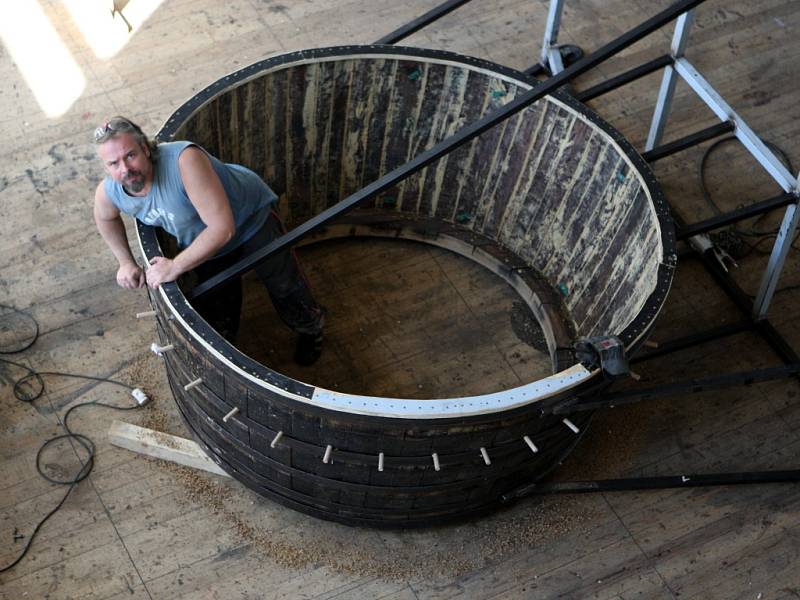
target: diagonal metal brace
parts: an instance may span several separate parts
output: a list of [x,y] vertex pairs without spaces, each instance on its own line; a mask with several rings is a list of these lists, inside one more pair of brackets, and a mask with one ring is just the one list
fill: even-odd
[[197,286],[187,295],[191,300],[233,278],[241,276],[274,254],[294,244],[308,234],[322,227],[330,221],[348,212],[360,204],[391,188],[443,156],[448,154],[499,123],[505,120],[648,35],[684,13],[703,3],[706,0],[681,0],[558,73],[479,120],[465,126],[454,134],[418,155],[410,161],[388,173],[272,242]]

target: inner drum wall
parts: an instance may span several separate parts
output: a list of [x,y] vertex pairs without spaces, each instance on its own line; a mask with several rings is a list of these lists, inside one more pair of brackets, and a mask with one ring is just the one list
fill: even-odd
[[[375,200],[374,207],[454,222],[497,241],[526,261],[560,291],[578,336],[618,333],[631,323],[655,288],[662,253],[660,225],[643,182],[612,137],[567,104],[549,96],[431,165]],[[225,161],[243,164],[258,172],[281,197],[281,213],[291,229],[405,162],[528,89],[521,84],[481,70],[440,62],[367,57],[289,66],[261,75],[226,91],[200,109],[185,121],[172,138],[193,140]]]

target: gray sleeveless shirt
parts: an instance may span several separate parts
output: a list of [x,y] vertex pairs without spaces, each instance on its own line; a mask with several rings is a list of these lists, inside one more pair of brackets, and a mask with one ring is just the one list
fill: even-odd
[[[181,249],[187,247],[206,227],[190,200],[181,179],[178,163],[179,156],[187,147],[195,145],[190,142],[180,141],[159,144],[158,158],[154,166],[153,183],[147,196],[138,197],[127,195],[121,184],[106,176],[104,182],[104,189],[109,199],[119,210],[136,218],[146,224],[161,227],[176,238]],[[269,207],[276,201],[277,196],[256,173],[240,165],[224,163],[206,152],[214,170],[220,179],[225,192],[230,202],[236,227],[234,237],[214,255],[220,256],[236,248],[250,238],[261,227],[268,217]]]

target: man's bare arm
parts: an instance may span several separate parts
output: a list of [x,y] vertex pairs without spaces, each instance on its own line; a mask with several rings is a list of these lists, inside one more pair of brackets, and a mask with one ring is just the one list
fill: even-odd
[[206,154],[198,147],[190,146],[181,153],[178,162],[182,180],[188,196],[206,227],[191,244],[171,260],[161,257],[153,258],[147,273],[148,285],[154,288],[163,283],[175,280],[182,274],[202,263],[212,256],[234,236],[236,227],[229,200],[220,180],[213,168]]
[[96,189],[94,207],[94,219],[99,232],[119,263],[119,268],[117,274],[117,282],[121,287],[130,289],[144,287],[145,283],[144,273],[135,260],[128,245],[125,227],[118,210],[109,199],[101,182]]

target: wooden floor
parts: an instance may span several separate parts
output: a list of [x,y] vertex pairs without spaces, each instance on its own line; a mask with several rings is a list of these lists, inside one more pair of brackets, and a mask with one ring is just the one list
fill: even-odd
[[[106,434],[114,417],[185,437],[159,362],[147,349],[155,337],[153,323],[133,317],[148,307],[145,293],[124,291],[114,285],[115,262],[91,223],[91,194],[102,173],[90,141],[93,128],[114,114],[125,114],[154,132],[188,96],[230,71],[272,54],[315,46],[368,43],[434,6],[438,1],[276,0],[132,0],[124,11],[137,29],[130,36],[116,29],[105,6],[92,18],[84,2],[43,0],[0,7],[0,158],[0,302],[34,314],[42,333],[33,348],[6,358],[42,371],[73,372],[125,380],[145,388],[154,402],[135,414],[87,407],[72,414],[70,425],[97,443],[96,469],[44,526],[23,562],[0,576],[0,599],[382,598],[395,600],[465,598],[800,598],[800,486],[783,484],[528,499],[482,520],[424,531],[380,531],[348,528],[303,516],[254,495],[235,482],[150,460],[109,445]],[[444,251],[392,242],[347,242],[302,249],[302,257],[317,294],[331,309],[328,347],[319,366],[292,375],[349,391],[418,395],[498,389],[537,376],[545,366],[529,321],[510,289],[479,268]],[[555,476],[562,479],[789,468],[800,466],[800,396],[796,379],[670,398],[599,412],[587,437]],[[800,4],[792,0],[711,0],[699,9],[687,56],[759,135],[800,165]],[[37,522],[57,504],[66,490],[42,480],[35,468],[37,450],[45,440],[62,432],[61,422],[68,407],[91,399],[123,405],[132,400],[118,387],[47,375],[45,395],[30,404],[15,400],[11,385],[23,372],[0,362],[0,566],[16,558]],[[547,12],[545,0],[476,0],[409,39],[407,44],[451,50],[522,68],[535,62]],[[665,340],[740,319],[737,311],[695,260],[681,260],[674,285],[653,337]],[[636,366],[646,384],[779,364],[778,359],[758,336],[743,334]],[[668,4],[665,0],[567,0],[560,40],[593,50]],[[707,180],[715,201],[726,210],[773,196],[779,190],[741,148],[727,143],[708,160]],[[590,104],[641,149],[645,139],[659,79],[654,74]],[[698,164],[707,144],[656,163],[656,172],[670,200],[689,222],[713,215],[698,186]],[[292,337],[263,309],[256,290],[249,297],[247,351],[289,371]],[[667,27],[579,80],[576,90],[665,52],[672,33]],[[666,135],[670,140],[717,122],[681,84]],[[779,292],[770,308],[770,320],[794,347],[800,350],[799,291]],[[748,293],[756,292],[767,257],[753,252],[731,272]],[[46,472],[65,477],[78,465],[74,449],[65,444],[43,455]],[[799,254],[792,250],[779,287],[800,285]],[[123,36],[113,55],[100,42],[105,34]],[[0,342],[19,324],[2,320]],[[779,221],[779,214],[756,225],[765,229]],[[153,9],[140,28],[141,11]]]

